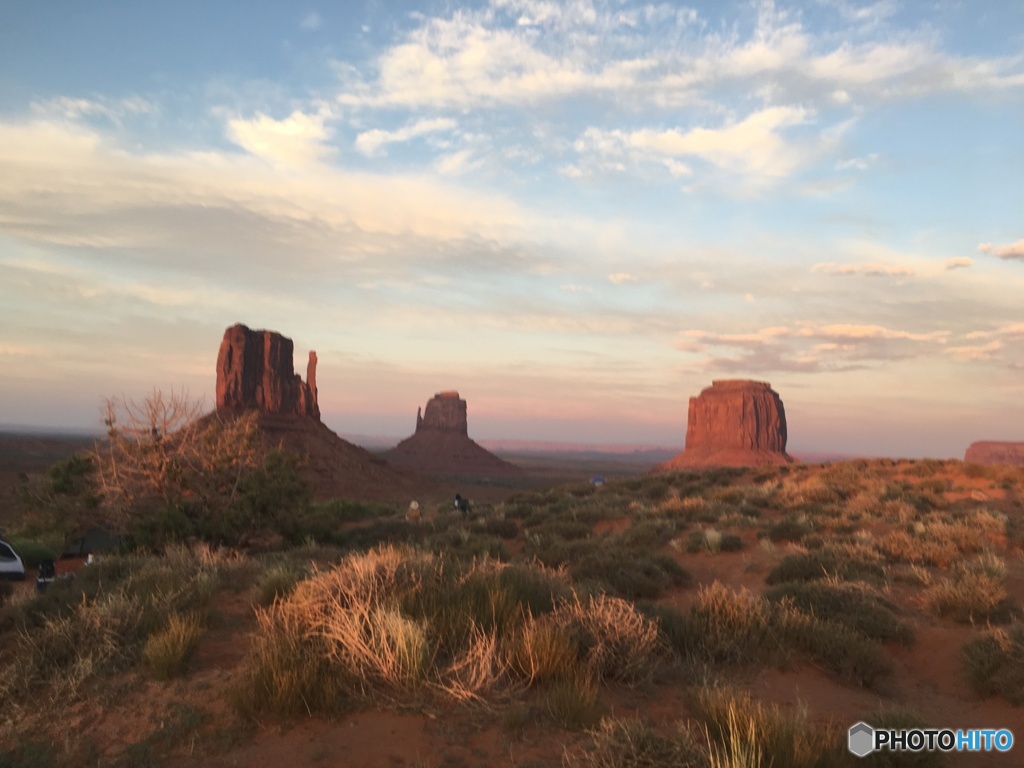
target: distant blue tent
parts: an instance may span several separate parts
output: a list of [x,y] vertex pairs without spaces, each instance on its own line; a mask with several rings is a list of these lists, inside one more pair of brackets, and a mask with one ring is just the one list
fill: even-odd
[[605,478],[601,476],[593,476],[590,481],[594,486],[599,487],[603,486],[605,483]]

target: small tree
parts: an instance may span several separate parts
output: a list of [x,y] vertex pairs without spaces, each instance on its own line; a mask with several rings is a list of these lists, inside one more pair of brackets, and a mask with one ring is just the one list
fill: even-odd
[[[202,417],[202,403],[190,400],[184,391],[166,394],[156,390],[140,403],[123,397],[106,400],[107,443],[95,450],[96,482],[109,523],[127,533],[135,533],[155,544],[164,539],[195,535],[227,543],[240,543],[248,535],[273,524],[275,515],[306,498],[305,488],[298,479],[278,490],[274,509],[254,502],[250,495],[267,484],[257,481],[281,463],[272,459],[259,433],[256,413],[251,411],[226,419],[215,413]],[[254,519],[257,510],[263,513],[261,519]]]

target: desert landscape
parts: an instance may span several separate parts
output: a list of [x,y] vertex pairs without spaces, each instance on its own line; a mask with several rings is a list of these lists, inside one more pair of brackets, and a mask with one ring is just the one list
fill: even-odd
[[1024,144],[1024,3],[947,0],[521,0],[33,2],[0,2],[0,768],[330,767],[367,768],[904,768],[1024,765]]
[[[810,464],[789,457],[784,401],[766,382],[718,381],[690,399],[685,450],[670,460],[616,477],[598,477],[596,461],[547,459],[548,472],[584,475],[562,482],[502,460],[468,438],[467,404],[455,391],[437,394],[417,418],[415,435],[378,456],[346,442],[320,423],[314,352],[305,382],[292,371],[293,342],[277,332],[228,327],[217,360],[216,410],[204,415],[174,396],[109,404],[108,437],[87,448],[79,441],[5,436],[4,534],[29,565],[25,582],[1,582],[2,765],[134,766],[138,765],[685,766],[1017,765],[1017,753],[878,752],[859,759],[846,748],[849,726],[994,728],[1024,733],[1024,468],[1003,462],[867,459]],[[38,591],[33,566],[57,559],[57,578]],[[473,502],[468,512],[451,506],[455,488]],[[97,526],[109,534],[105,540],[87,538]]]

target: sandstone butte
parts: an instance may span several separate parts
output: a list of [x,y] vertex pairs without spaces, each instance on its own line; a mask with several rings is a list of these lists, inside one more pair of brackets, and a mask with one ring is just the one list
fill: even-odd
[[384,454],[392,464],[426,474],[465,477],[486,477],[519,475],[523,471],[514,465],[504,461],[480,446],[468,436],[467,402],[455,391],[444,391],[436,394],[417,415],[415,433]]
[[965,453],[964,461],[981,464],[1007,464],[1015,466],[1024,466],[1024,442],[979,441],[971,444],[967,449]]
[[297,453],[302,460],[301,473],[310,484],[316,498],[356,498],[388,501],[408,499],[425,488],[423,480],[388,465],[384,460],[341,438],[321,422],[316,381],[317,353],[310,351],[306,382],[293,369],[293,341],[274,331],[253,330],[240,323],[225,329],[217,360],[216,401],[217,413],[223,418],[232,418],[248,410],[257,410],[261,434],[270,445]]
[[786,464],[794,460],[786,453],[787,429],[784,407],[781,399],[768,383],[748,380],[717,380],[709,387],[702,390],[699,396],[690,398],[685,448],[681,454],[658,466],[656,470],[726,466],[746,466]]

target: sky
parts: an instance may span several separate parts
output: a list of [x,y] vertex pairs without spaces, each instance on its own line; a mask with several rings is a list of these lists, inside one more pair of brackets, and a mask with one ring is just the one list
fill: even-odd
[[785,403],[791,449],[870,455],[960,457],[974,439],[1024,440],[1024,5],[1015,0],[634,3],[623,0],[332,3],[43,1],[0,3],[0,424],[99,429],[104,398],[175,389],[213,405],[216,355],[224,329],[240,322],[294,339],[297,371],[315,348],[322,420],[339,433],[408,436],[416,413],[435,392],[456,388],[467,401],[472,438],[682,446],[689,398],[723,377],[769,381]]

